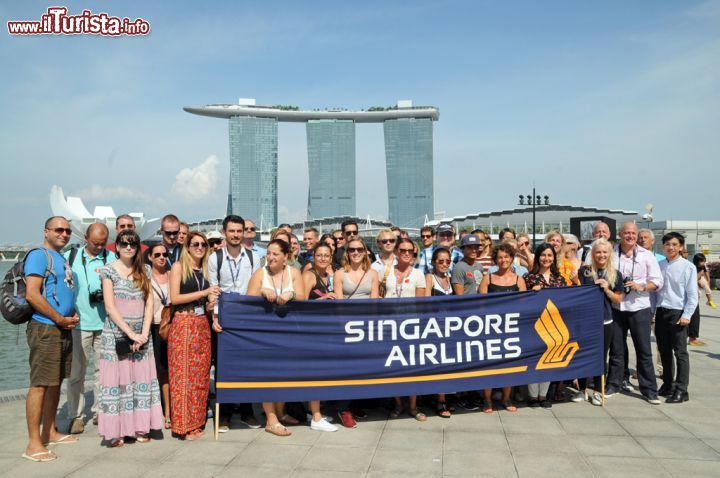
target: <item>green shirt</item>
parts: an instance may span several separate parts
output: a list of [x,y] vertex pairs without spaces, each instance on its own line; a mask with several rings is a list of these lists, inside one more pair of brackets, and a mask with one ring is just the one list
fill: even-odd
[[[90,292],[101,291],[102,289],[99,271],[104,265],[112,263],[117,259],[114,253],[105,249],[97,256],[93,258],[89,257],[84,246],[77,253],[72,266],[72,270],[76,293],[76,299],[75,307],[80,319],[78,329],[84,331],[101,331],[107,316],[103,300],[90,302]],[[64,255],[69,260],[71,250]]]

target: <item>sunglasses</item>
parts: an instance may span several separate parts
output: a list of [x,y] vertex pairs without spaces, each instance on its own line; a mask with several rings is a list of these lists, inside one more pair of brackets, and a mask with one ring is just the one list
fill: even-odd
[[529,245],[529,241],[520,241],[519,244],[522,245]]
[[348,253],[360,253],[365,251],[365,248],[361,247],[357,248],[349,248],[347,249]]
[[163,257],[166,258],[168,257],[168,253],[166,252],[162,253],[153,253],[152,257],[155,258]]
[[119,248],[124,249],[122,248],[127,248],[129,247],[134,249],[138,247],[138,243],[134,242],[119,241],[117,244]]
[[377,242],[379,242],[383,244],[394,244],[396,241],[396,239],[382,239]]
[[442,237],[452,237],[453,235],[453,233],[440,233],[439,236]]
[[414,254],[414,249],[398,249],[399,254]]
[[63,234],[71,235],[72,231],[70,228],[65,228],[57,227],[59,228],[54,228],[53,231],[57,234]]
[[134,224],[123,224],[118,226],[118,229],[122,230],[127,229],[133,229],[135,228]]
[[254,232],[256,231],[256,227],[249,227],[245,228],[245,231]]
[[354,236],[358,235],[358,231],[356,230],[352,231],[345,231],[345,234],[349,236]]
[[421,237],[425,239],[426,238],[432,238],[432,235],[430,234],[422,234]]
[[162,230],[163,234],[169,236],[175,236],[179,234],[179,230],[172,231],[168,231]]
[[206,248],[208,247],[208,243],[204,242],[193,242],[189,244],[189,247],[196,248]]
[[436,260],[435,263],[441,265],[448,265],[452,262],[448,259],[444,259],[442,260]]
[[208,244],[212,246],[218,245],[223,241],[220,239],[214,238],[208,240]]

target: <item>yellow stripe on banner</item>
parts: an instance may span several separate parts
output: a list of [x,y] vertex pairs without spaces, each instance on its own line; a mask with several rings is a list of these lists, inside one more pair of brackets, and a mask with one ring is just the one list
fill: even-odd
[[386,384],[433,381],[438,380],[446,380],[505,374],[526,372],[528,366],[518,366],[499,369],[482,370],[478,371],[441,374],[425,376],[396,377],[392,378],[363,379],[328,381],[302,381],[280,382],[220,382],[216,383],[216,388],[232,388],[236,389],[241,388],[289,388],[312,387],[341,386]]

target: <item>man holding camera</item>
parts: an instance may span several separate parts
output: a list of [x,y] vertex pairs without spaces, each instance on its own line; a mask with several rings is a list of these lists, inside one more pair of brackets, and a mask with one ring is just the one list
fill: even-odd
[[86,242],[85,248],[69,250],[66,254],[76,287],[75,307],[80,319],[78,326],[72,330],[73,353],[71,371],[67,392],[67,415],[70,421],[68,433],[77,434],[84,432],[84,384],[90,353],[95,352],[93,402],[92,408],[93,416],[93,423],[97,425],[97,416],[96,412],[100,395],[100,374],[99,370],[101,343],[101,334],[106,314],[103,299],[99,272],[102,267],[116,260],[115,254],[106,249],[109,232],[107,226],[95,222],[88,227],[85,238]]
[[652,252],[637,245],[638,231],[636,224],[629,222],[624,224],[620,233],[620,241],[614,251],[618,258],[618,271],[624,282],[624,297],[619,305],[613,305],[613,334],[610,352],[608,382],[605,394],[610,397],[618,392],[622,385],[625,357],[625,343],[628,330],[630,331],[637,357],[637,370],[640,392],[650,404],[659,404],[656,381],[653,367],[650,335],[652,316],[650,293],[662,287],[663,279],[658,262]]

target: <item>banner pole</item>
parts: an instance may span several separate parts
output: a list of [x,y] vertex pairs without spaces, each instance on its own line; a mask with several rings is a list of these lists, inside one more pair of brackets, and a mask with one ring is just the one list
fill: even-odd
[[604,409],[605,406],[605,391],[606,379],[605,374],[601,374],[601,404]]
[[219,437],[219,422],[220,406],[219,402],[216,401],[215,407],[214,420],[214,437],[215,441],[218,441]]

